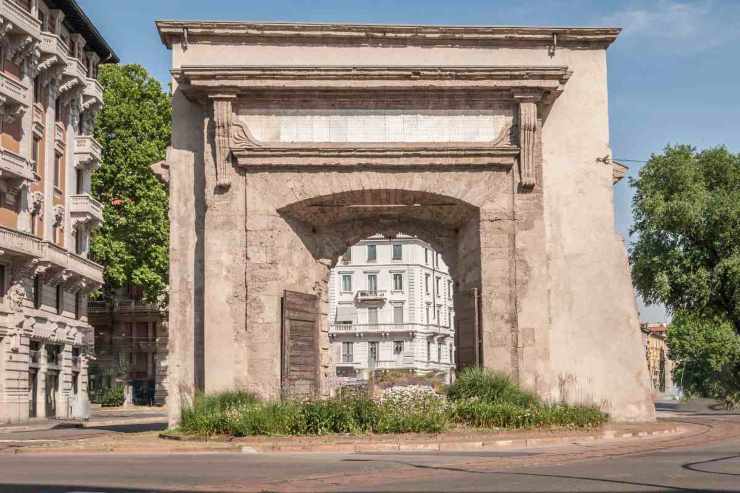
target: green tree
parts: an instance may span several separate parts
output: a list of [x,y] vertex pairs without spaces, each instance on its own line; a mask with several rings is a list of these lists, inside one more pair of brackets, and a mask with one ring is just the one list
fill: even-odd
[[727,399],[728,404],[737,405],[740,389],[740,339],[732,323],[720,317],[710,317],[679,311],[675,316],[669,327],[667,337],[670,358],[680,363],[673,376],[689,395],[699,395]]
[[114,289],[129,285],[143,287],[145,298],[151,301],[163,299],[166,292],[168,269],[168,244],[169,232],[167,191],[151,172],[149,165],[164,158],[171,134],[171,113],[170,98],[144,68],[138,65],[106,65],[101,67],[99,79],[104,89],[104,106],[96,121],[95,136],[103,148],[101,168],[93,175],[92,192],[104,206],[104,222],[92,241],[91,250],[94,259],[105,266],[105,290],[109,292]]
[[637,236],[630,255],[634,285],[647,303],[663,303],[674,316],[667,337],[671,358],[677,363],[673,378],[689,393],[724,398],[733,403],[737,402],[740,391],[740,158],[721,147],[698,152],[691,146],[667,146],[663,154],[653,156],[641,170],[638,178],[630,183],[636,190],[633,202],[635,224],[631,233]]
[[631,252],[632,273],[635,286],[646,302],[665,304],[670,311],[684,310],[710,317],[720,316],[732,322],[736,331],[740,331],[740,155],[735,155],[721,147],[698,152],[690,146],[668,146],[662,154],[653,156],[641,170],[638,178],[630,183],[637,189],[633,200],[634,226],[631,233],[638,235]]

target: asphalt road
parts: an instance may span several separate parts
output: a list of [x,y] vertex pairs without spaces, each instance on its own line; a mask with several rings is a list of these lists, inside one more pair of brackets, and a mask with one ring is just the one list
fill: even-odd
[[[740,437],[737,433],[740,418],[729,416],[706,421],[714,426],[714,433],[681,441],[673,441],[670,448],[662,448],[654,442],[631,442],[627,445],[619,444],[505,451],[432,454],[376,454],[360,455],[294,454],[96,455],[0,455],[0,493],[142,492],[167,491],[385,491],[442,492],[497,491],[531,492],[548,491],[740,491]],[[733,425],[735,432],[723,436],[719,425],[723,422]]]

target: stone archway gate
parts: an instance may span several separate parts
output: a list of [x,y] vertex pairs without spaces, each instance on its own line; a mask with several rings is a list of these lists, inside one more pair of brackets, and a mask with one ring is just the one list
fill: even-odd
[[[318,297],[318,386],[324,394],[330,389],[332,356],[328,350],[326,299],[328,269],[349,244],[373,233],[411,232],[434,244],[449,260],[456,288],[456,312],[467,328],[479,316],[481,364],[503,371],[547,399],[595,403],[619,419],[651,419],[653,415],[637,317],[623,245],[614,230],[612,184],[620,170],[609,159],[605,53],[618,29],[272,24],[158,21],[159,32],[173,55],[173,136],[168,158],[171,206],[170,408],[176,421],[180,405],[198,389],[209,392],[239,387],[270,397],[279,396],[281,384],[281,304],[285,289]],[[461,329],[458,357],[463,365],[475,360],[475,333]],[[461,295],[475,290],[480,293],[480,311]]]

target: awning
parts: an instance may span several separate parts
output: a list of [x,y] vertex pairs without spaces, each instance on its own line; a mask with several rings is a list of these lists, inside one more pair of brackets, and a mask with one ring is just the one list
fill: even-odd
[[355,318],[355,307],[352,305],[338,305],[337,308],[335,323],[350,323],[354,322]]

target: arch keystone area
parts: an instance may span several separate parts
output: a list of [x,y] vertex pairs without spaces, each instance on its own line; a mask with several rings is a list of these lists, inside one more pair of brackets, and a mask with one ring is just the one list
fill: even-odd
[[[612,181],[614,170],[597,159],[609,154],[605,50],[620,31],[608,29],[273,24],[159,21],[161,39],[173,52],[173,137],[167,161],[171,205],[170,410],[176,423],[181,405],[197,392],[244,388],[273,399],[297,391],[325,396],[333,393],[327,319],[327,273],[348,245],[373,234],[413,234],[441,251],[454,278],[458,367],[480,364],[506,373],[547,400],[597,404],[618,420],[654,420],[635,304],[623,243],[614,230]],[[306,336],[314,348],[297,356],[286,350],[285,339],[292,330]],[[549,45],[557,33],[557,50]]]

